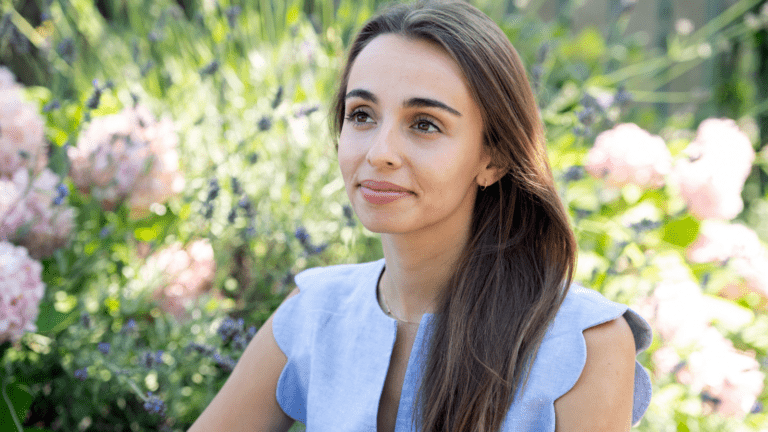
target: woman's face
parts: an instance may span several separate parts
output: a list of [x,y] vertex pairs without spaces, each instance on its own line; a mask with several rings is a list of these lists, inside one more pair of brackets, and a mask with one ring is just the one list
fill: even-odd
[[[449,231],[469,227],[478,185],[487,180],[492,183],[487,167],[490,160],[482,145],[483,128],[480,109],[473,99],[459,67],[442,48],[428,41],[409,39],[395,34],[383,34],[370,41],[353,63],[346,91],[345,116],[338,147],[339,163],[351,204],[364,226],[371,231],[382,233],[403,233],[420,231],[439,226]],[[396,186],[380,184],[386,181]]]
[[345,104],[345,118],[339,139],[339,163],[351,204],[364,226],[371,231],[382,233],[409,233],[440,227],[437,231],[451,232],[469,227],[478,184],[483,185],[490,157],[485,153],[482,143],[483,130],[480,109],[473,100],[460,68],[441,47],[427,41],[411,39],[392,34],[385,34],[372,39],[355,60],[350,71]]

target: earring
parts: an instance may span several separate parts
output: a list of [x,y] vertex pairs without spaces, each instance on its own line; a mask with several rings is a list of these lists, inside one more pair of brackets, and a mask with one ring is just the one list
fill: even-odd
[[484,184],[481,190],[484,191],[485,191],[485,190],[487,186],[487,179],[486,181],[485,179]]

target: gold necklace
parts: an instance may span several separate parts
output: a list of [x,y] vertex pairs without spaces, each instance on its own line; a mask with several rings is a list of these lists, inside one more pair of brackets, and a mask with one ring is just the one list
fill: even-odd
[[402,321],[406,323],[413,324],[421,324],[419,323],[413,322],[405,320],[399,318],[393,313],[388,305],[388,303],[385,296],[384,291],[381,286],[381,283],[379,283],[379,291],[381,294],[384,305],[386,309],[386,314],[391,317],[399,321]]

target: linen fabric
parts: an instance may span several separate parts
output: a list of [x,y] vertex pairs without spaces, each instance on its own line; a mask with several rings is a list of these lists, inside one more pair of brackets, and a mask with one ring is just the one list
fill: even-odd
[[[296,275],[295,281],[300,293],[284,302],[273,315],[273,329],[275,340],[288,359],[278,381],[276,395],[279,405],[288,416],[305,424],[309,432],[376,431],[378,408],[396,336],[397,321],[384,313],[377,300],[377,284],[386,263],[382,260],[361,264],[350,264],[308,269]],[[554,401],[572,388],[578,379],[586,361],[586,346],[582,331],[624,315],[633,333],[637,353],[650,346],[652,332],[647,322],[627,306],[610,301],[594,291],[573,284],[544,338],[530,371],[527,386],[519,389],[503,423],[502,432],[555,431]],[[421,320],[409,359],[402,389],[395,428],[395,432],[412,432],[413,405],[427,353],[433,314],[425,314]],[[645,369],[636,361],[632,420],[635,425],[647,409],[651,396],[650,378]]]

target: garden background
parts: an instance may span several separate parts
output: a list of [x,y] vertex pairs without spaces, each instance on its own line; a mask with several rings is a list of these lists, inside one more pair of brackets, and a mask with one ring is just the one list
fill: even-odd
[[[358,27],[381,5],[378,0],[254,0],[0,0],[0,431],[185,431],[223,384],[250,338],[291,289],[293,275],[312,266],[369,261],[382,257],[378,237],[364,229],[352,214],[337,168],[327,111],[347,43]],[[637,309],[654,327],[654,344],[638,358],[652,375],[654,397],[638,431],[768,431],[766,376],[768,368],[768,130],[768,1],[749,0],[681,2],[612,0],[597,7],[587,0],[476,1],[472,2],[497,21],[524,58],[545,121],[552,167],[580,244],[576,281]],[[681,14],[685,11],[707,11],[695,19]],[[599,11],[594,21],[584,11]]]

